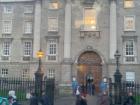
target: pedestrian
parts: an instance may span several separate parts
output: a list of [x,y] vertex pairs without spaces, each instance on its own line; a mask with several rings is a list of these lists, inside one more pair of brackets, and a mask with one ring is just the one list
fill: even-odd
[[76,100],[75,105],[80,105],[81,98],[80,95],[76,97]]
[[36,93],[31,93],[30,104],[31,105],[38,105],[38,100],[35,94]]
[[77,83],[76,78],[73,78],[72,83],[72,87],[73,95],[77,94],[76,93],[76,89],[78,85],[78,81]]
[[97,104],[98,105],[109,105],[109,97],[107,93],[107,91],[105,91],[103,92],[98,95]]
[[125,100],[123,105],[135,105],[135,100],[132,93],[133,92],[129,92],[127,98]]
[[13,98],[14,97],[10,96],[8,98],[8,105],[13,105]]
[[81,96],[80,105],[87,105],[87,101],[85,96],[83,95]]
[[95,86],[93,82],[92,84],[92,95],[96,94],[95,93]]
[[40,100],[42,105],[50,105],[50,101],[49,101],[48,97],[44,91],[42,94],[41,100]]

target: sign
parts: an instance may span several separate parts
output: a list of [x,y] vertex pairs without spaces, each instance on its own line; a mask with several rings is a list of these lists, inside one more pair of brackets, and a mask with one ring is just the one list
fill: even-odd
[[126,72],[126,81],[135,81],[135,72]]

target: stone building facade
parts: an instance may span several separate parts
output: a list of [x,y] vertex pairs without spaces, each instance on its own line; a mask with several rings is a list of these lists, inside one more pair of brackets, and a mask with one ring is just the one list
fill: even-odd
[[139,28],[140,26],[139,22],[140,18],[139,12],[140,8],[139,3],[140,5],[140,0],[0,0],[0,63],[1,77],[9,76],[7,77],[15,76],[25,78],[33,78],[34,74],[38,67],[38,60],[35,53],[41,48],[45,55],[42,59],[42,67],[44,71],[44,77],[51,78],[55,78],[56,82],[61,86],[68,85],[70,84],[73,77],[76,77],[79,83],[86,84],[88,78],[92,79],[98,89],[98,84],[103,77],[113,78],[116,67],[114,55],[117,49],[121,53],[120,62],[120,70],[123,76],[122,80],[139,80],[140,68],[140,38],[139,36],[140,32]]

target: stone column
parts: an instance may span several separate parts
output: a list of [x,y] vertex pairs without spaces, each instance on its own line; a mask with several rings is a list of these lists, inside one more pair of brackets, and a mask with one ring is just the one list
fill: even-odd
[[71,80],[71,0],[66,0],[65,13],[65,28],[64,43],[64,59],[63,70],[62,68],[63,72],[62,70],[63,77],[62,75],[62,81],[65,81],[66,82]]
[[117,47],[117,24],[116,9],[116,0],[110,0],[110,45],[109,43],[110,47],[110,59],[114,59],[114,55],[116,51]]
[[34,16],[34,35],[33,48],[33,57],[36,57],[36,53],[39,51],[40,47],[40,34],[41,20],[41,0],[36,0],[35,3],[36,1],[35,5],[35,9],[34,13],[35,11]]

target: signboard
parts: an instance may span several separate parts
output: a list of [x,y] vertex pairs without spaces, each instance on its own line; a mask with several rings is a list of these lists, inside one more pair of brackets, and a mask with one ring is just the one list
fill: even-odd
[[135,72],[126,72],[126,81],[135,81]]

